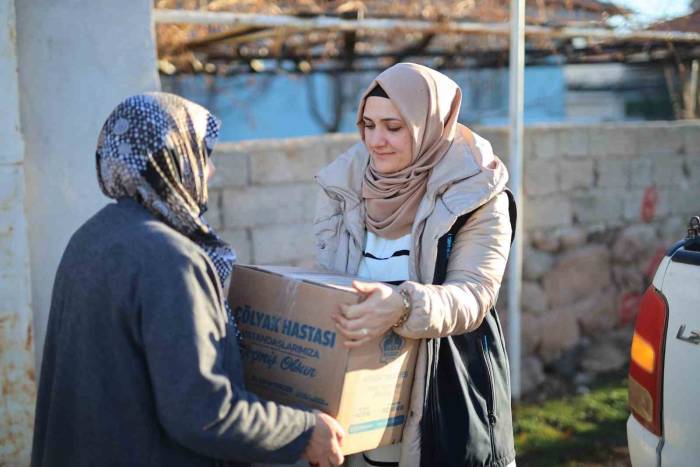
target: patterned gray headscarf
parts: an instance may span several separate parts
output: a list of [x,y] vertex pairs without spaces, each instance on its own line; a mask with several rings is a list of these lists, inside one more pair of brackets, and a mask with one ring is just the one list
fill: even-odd
[[202,216],[207,208],[206,166],[219,132],[220,122],[203,107],[173,94],[154,92],[129,97],[116,107],[103,126],[99,138],[96,153],[97,173],[100,186],[105,195],[114,199],[129,197],[136,200],[155,216],[202,247],[214,264],[222,286],[228,277],[235,261],[235,252],[211,228]]

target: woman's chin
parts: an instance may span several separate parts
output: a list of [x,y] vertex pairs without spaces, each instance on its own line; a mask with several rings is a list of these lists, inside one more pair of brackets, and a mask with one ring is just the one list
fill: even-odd
[[374,157],[372,160],[373,166],[375,171],[381,174],[387,174],[395,172],[400,170],[396,161],[390,158],[386,157]]

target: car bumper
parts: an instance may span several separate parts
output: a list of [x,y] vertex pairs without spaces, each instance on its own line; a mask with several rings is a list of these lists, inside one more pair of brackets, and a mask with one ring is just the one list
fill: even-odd
[[657,450],[661,439],[646,429],[635,419],[633,415],[630,415],[627,422],[627,435],[630,458],[633,467],[658,467],[660,459]]

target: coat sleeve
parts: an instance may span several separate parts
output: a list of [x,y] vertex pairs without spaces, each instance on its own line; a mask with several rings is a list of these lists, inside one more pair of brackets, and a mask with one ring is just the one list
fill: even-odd
[[412,302],[412,309],[406,323],[397,329],[397,333],[410,338],[434,338],[466,333],[476,329],[481,323],[488,311],[495,305],[510,249],[511,233],[507,193],[501,193],[474,212],[456,236],[451,255],[448,260],[447,275],[443,285],[426,285],[410,281],[404,283],[400,286],[409,291]]
[[238,376],[242,371],[231,373],[231,369],[241,369],[240,355],[233,336],[226,336],[222,294],[211,263],[200,253],[196,254],[169,255],[162,260],[158,275],[152,275],[140,281],[141,311],[140,332],[159,421],[167,434],[184,446],[207,457],[244,462],[295,462],[303,453],[314,427],[315,418],[312,413],[266,401],[245,390]]

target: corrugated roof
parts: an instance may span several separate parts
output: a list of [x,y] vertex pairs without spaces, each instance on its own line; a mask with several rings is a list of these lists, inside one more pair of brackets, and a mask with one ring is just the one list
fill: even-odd
[[655,23],[650,26],[649,29],[663,31],[675,31],[700,32],[700,9],[687,15],[664,21]]

